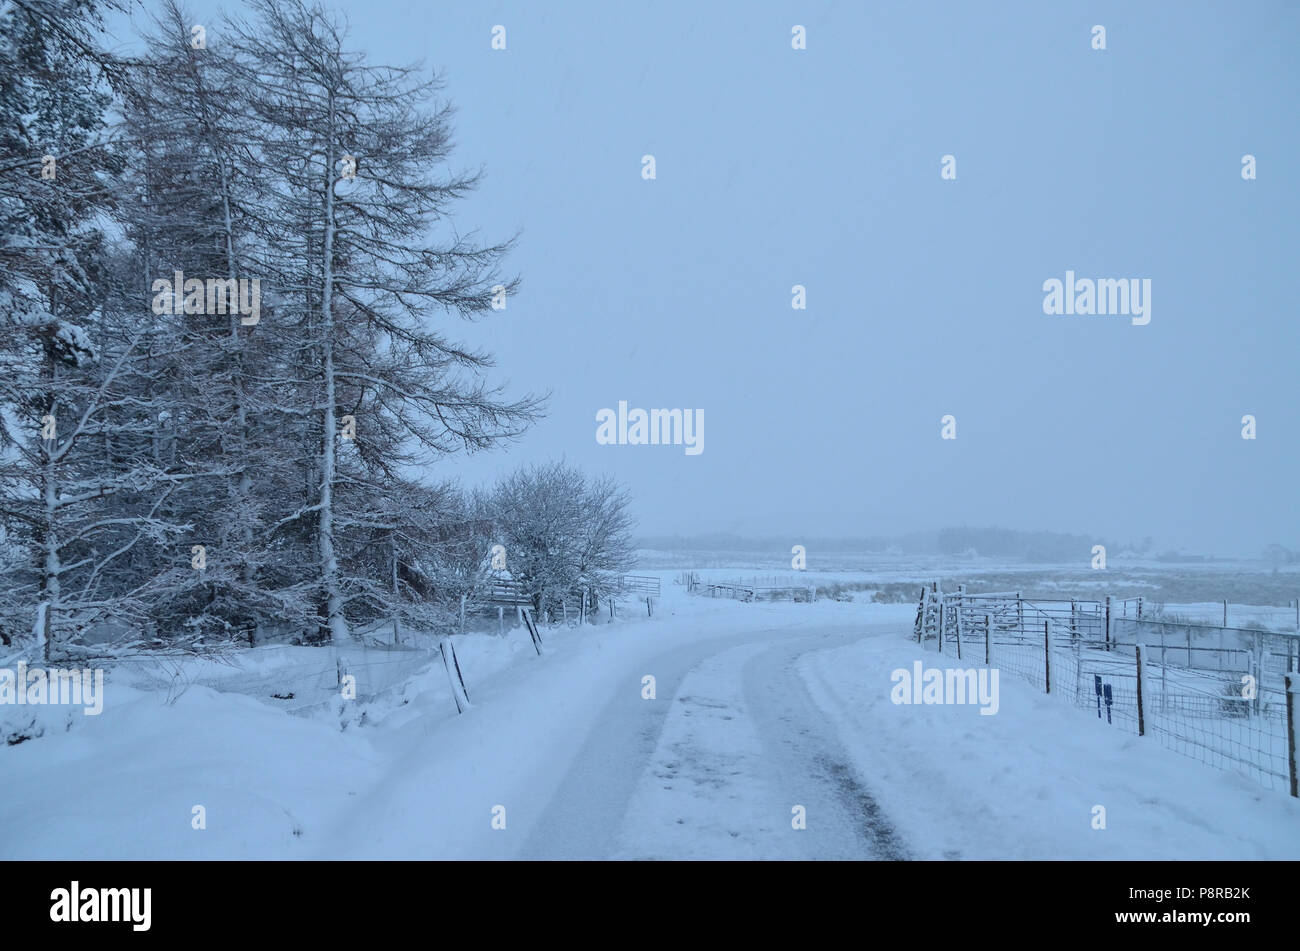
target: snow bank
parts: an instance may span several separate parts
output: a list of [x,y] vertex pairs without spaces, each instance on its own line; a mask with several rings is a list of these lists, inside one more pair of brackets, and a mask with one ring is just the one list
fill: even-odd
[[[980,859],[1300,859],[1300,802],[1163,749],[1153,737],[1139,737],[1046,695],[1008,673],[999,677],[1000,705],[996,715],[981,715],[978,705],[895,705],[891,700],[891,673],[921,660],[926,668],[958,666],[956,659],[923,651],[900,635],[868,638],[848,647],[805,655],[799,665],[814,698],[836,727],[861,782],[868,787],[919,857]],[[1096,806],[1105,808],[1105,829],[1093,829]]]

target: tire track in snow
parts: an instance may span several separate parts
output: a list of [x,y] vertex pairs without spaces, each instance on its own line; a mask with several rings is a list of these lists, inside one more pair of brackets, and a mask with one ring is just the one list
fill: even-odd
[[747,705],[773,755],[770,760],[785,773],[785,783],[808,809],[808,831],[812,831],[815,822],[825,822],[836,839],[807,857],[900,860],[912,857],[893,825],[865,786],[857,779],[848,756],[810,694],[796,666],[800,657],[812,650],[833,648],[861,639],[862,633],[849,635],[824,634],[815,639],[805,638],[783,642],[748,661],[745,671]]
[[[607,706],[558,792],[530,833],[518,857],[538,859],[610,858],[791,859],[891,859],[907,857],[907,850],[867,790],[858,782],[837,739],[812,700],[794,664],[807,651],[837,647],[868,635],[860,626],[851,630],[790,636],[788,631],[750,633],[663,655],[645,669],[657,678],[658,700],[646,701],[630,685]],[[807,809],[807,829],[791,828],[792,809],[797,804]]]

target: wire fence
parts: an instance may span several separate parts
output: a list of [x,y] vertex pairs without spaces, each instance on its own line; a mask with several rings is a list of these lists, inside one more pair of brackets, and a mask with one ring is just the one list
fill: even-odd
[[921,592],[914,635],[919,644],[963,661],[994,666],[1095,715],[1120,730],[1154,738],[1166,748],[1210,766],[1247,776],[1265,787],[1297,795],[1296,692],[1300,687],[1300,635],[1140,620],[1131,612],[1126,618],[1113,602],[1024,599],[1015,594],[973,595],[962,592],[941,592],[934,584]]
[[758,586],[727,583],[698,583],[689,590],[693,593],[708,597],[733,599],[745,602],[766,601],[781,601],[810,602],[815,600],[815,588],[808,586]]
[[206,655],[137,654],[114,660],[113,667],[127,674],[138,688],[162,691],[172,701],[194,685],[225,692],[239,693],[272,703],[299,714],[323,706],[339,696],[346,677],[352,676],[356,700],[369,701],[405,684],[412,677],[440,659],[437,650],[413,648],[294,647],[285,645],[259,647],[250,656],[248,652]]

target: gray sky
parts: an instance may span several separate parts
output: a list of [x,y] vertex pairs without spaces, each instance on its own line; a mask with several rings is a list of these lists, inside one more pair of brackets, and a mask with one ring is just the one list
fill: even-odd
[[[492,348],[514,391],[552,389],[550,415],[517,446],[446,467],[470,480],[487,479],[523,460],[556,457],[622,478],[632,490],[643,534],[725,531],[764,536],[877,535],[963,524],[1157,538],[1161,545],[1252,555],[1272,540],[1299,548],[1296,287],[1300,200],[1297,183],[1300,9],[1295,3],[829,3],[821,2],[493,3],[371,1],[333,4],[350,19],[354,44],[380,62],[424,61],[443,73],[456,115],[459,164],[487,167],[483,190],[463,205],[457,224],[493,238],[523,231],[511,264],[525,283],[506,311],[464,337]],[[630,406],[703,409],[705,452],[687,456],[680,446],[597,446],[595,414],[625,399]],[[1043,315],[1044,280],[1077,277],[1150,279],[1152,320]],[[1242,155],[1256,155],[1258,180],[1242,180]],[[942,155],[955,155],[957,180],[940,180]],[[792,25],[807,27],[807,50],[791,50]],[[791,309],[793,284],[807,286],[807,310]],[[1241,439],[1242,415],[1257,417],[1258,439]],[[939,438],[943,415],[956,416],[957,439]],[[655,155],[657,180],[642,180],[641,156]],[[1091,49],[1092,25],[1105,25],[1107,50]],[[495,24],[506,27],[507,50],[490,48]]]

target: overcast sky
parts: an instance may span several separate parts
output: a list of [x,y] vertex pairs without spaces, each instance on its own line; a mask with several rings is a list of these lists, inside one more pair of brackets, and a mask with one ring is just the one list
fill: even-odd
[[[446,467],[445,473],[481,481],[524,460],[560,457],[627,482],[644,535],[722,531],[761,536],[878,535],[964,524],[1088,533],[1249,555],[1273,540],[1300,548],[1298,377],[1300,5],[1289,3],[796,2],[510,3],[368,0],[329,5],[348,16],[354,45],[380,63],[422,61],[442,73],[455,106],[459,164],[487,169],[483,189],[462,207],[457,226],[494,238],[522,232],[511,264],[524,283],[504,312],[464,336],[493,350],[513,391],[552,390],[549,416],[517,445]],[[1044,280],[1077,277],[1150,279],[1150,324],[1117,318],[1043,315]],[[596,412],[628,405],[704,410],[704,449],[596,444]],[[791,309],[792,285],[807,287],[807,310]],[[1258,439],[1241,439],[1243,414],[1257,417]],[[1242,180],[1242,155],[1256,156],[1258,179]],[[955,155],[957,180],[940,179],[943,155]],[[793,25],[807,27],[807,50],[791,49]],[[943,415],[955,416],[957,439],[940,439]],[[642,155],[655,156],[657,179],[642,179]],[[1106,27],[1106,50],[1092,49],[1093,25]],[[490,48],[496,24],[506,27],[506,50]],[[208,48],[220,53],[220,30],[208,27]],[[195,4],[196,18],[213,18],[214,4]]]

